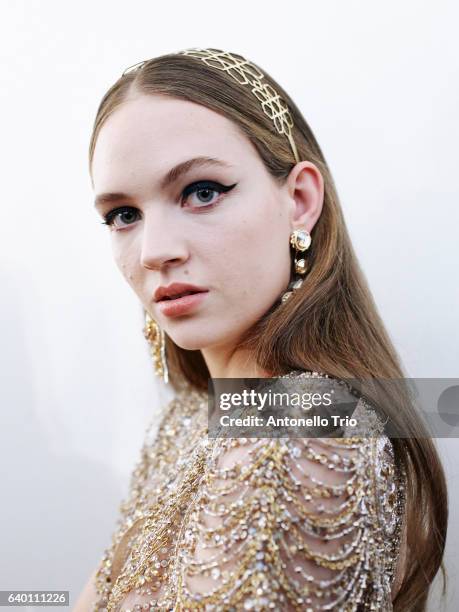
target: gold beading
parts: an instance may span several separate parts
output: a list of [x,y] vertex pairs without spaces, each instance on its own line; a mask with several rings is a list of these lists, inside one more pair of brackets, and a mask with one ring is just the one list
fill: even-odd
[[[226,612],[231,610],[316,612],[321,609],[344,612],[369,611],[388,612],[392,610],[391,589],[399,548],[405,484],[399,477],[390,440],[384,435],[359,439],[352,430],[344,439],[289,439],[209,438],[207,434],[207,394],[189,388],[181,392],[167,407],[156,438],[148,431],[139,462],[132,476],[129,498],[121,506],[121,517],[110,548],[105,551],[96,578],[98,597],[92,609],[99,612],[178,611]],[[360,427],[373,422],[375,412],[362,399],[355,411]],[[296,379],[308,389],[308,378],[324,375],[315,372],[293,372],[285,377]]]

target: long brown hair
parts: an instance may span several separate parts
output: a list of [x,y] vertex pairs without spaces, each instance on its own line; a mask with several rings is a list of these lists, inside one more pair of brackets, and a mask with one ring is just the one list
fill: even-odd
[[[266,80],[282,97],[289,107],[294,122],[293,135],[300,158],[314,163],[322,174],[325,185],[323,210],[312,232],[312,243],[308,253],[308,273],[301,288],[280,307],[272,307],[246,334],[238,346],[252,351],[260,367],[276,376],[298,369],[315,370],[340,378],[367,379],[398,379],[404,377],[402,365],[384,326],[354,252],[330,171],[314,135],[294,102],[272,77],[263,70]],[[90,173],[97,136],[106,119],[130,96],[140,94],[165,95],[203,105],[233,121],[251,141],[270,174],[281,184],[286,180],[294,164],[288,139],[277,132],[247,85],[241,85],[227,75],[190,56],[169,54],[146,61],[141,67],[120,77],[103,97],[97,111],[89,148]],[[411,433],[409,437],[393,439],[396,463],[407,476],[406,501],[407,554],[403,579],[394,602],[395,611],[425,611],[430,584],[441,565],[443,572],[445,593],[445,575],[442,563],[447,529],[447,497],[445,477],[436,449],[415,410],[402,394],[388,398],[382,407],[388,416]],[[200,350],[183,350],[166,335],[166,350],[171,382],[178,389],[184,376],[195,388],[206,390],[210,375]]]

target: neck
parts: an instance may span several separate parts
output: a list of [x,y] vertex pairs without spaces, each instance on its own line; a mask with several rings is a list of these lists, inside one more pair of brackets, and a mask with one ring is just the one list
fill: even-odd
[[260,368],[250,352],[239,350],[235,347],[209,347],[201,350],[203,356],[209,371],[211,378],[265,378],[272,377],[272,374]]

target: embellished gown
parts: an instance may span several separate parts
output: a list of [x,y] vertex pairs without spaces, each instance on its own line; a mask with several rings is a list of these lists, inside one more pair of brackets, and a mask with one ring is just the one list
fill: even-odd
[[[386,436],[333,438],[208,438],[208,404],[206,392],[199,392],[186,385],[168,404],[154,438],[149,428],[131,479],[129,494],[120,506],[120,517],[109,548],[105,551],[96,575],[98,597],[93,606],[94,611],[149,610],[178,611],[299,610],[309,612],[320,610],[358,611],[367,610],[392,611],[391,590],[400,545],[404,499],[404,482],[394,463],[392,444]],[[362,397],[355,407],[360,419],[374,424],[375,432],[381,432],[380,422]],[[326,375],[295,370],[284,377],[299,379]]]

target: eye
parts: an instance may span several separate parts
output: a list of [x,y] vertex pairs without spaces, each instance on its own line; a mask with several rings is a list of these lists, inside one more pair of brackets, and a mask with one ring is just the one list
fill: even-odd
[[216,203],[215,194],[227,193],[237,185],[235,184],[226,186],[214,181],[198,181],[200,182],[193,183],[185,188],[182,195],[182,203],[187,200],[188,196],[196,193],[197,199],[194,204],[191,205],[192,208],[210,208]]
[[[189,185],[183,190],[181,201],[183,205],[191,195],[196,194],[197,202],[192,202],[190,206],[183,206],[186,208],[203,208],[207,209],[213,207],[219,200],[215,198],[215,194],[227,193],[235,187],[237,183],[226,186],[214,181],[199,181]],[[104,215],[104,220],[102,223],[117,230],[121,230],[134,223],[142,217],[139,210],[131,206],[124,206],[113,209]]]
[[[109,226],[113,226],[117,228],[124,227],[133,223],[139,219],[140,215],[138,210],[132,207],[126,206],[114,209],[105,214],[103,223]],[[119,219],[122,223],[117,223]]]

